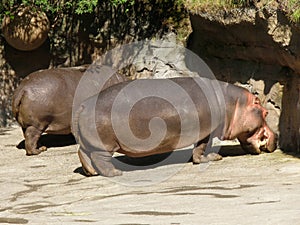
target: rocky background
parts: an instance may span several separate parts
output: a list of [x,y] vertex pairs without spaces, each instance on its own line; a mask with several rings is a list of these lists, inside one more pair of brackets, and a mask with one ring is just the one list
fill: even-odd
[[[18,51],[7,44],[3,37],[0,37],[0,126],[7,126],[13,123],[10,106],[12,93],[20,80],[33,71],[53,67],[64,67],[80,65],[90,63],[104,52],[118,45],[128,43],[134,40],[140,40],[165,37],[183,44],[202,58],[210,67],[218,79],[244,86],[261,98],[264,106],[269,110],[268,122],[273,130],[280,134],[280,147],[286,151],[300,151],[300,136],[299,132],[300,122],[300,58],[300,44],[299,40],[300,34],[299,24],[291,22],[279,5],[274,0],[272,4],[264,5],[255,4],[247,8],[234,8],[230,10],[219,10],[211,12],[184,8],[171,1],[150,0],[146,2],[138,1],[134,4],[113,6],[104,2],[96,8],[94,15],[81,15],[67,14],[54,21],[50,19],[51,27],[48,39],[41,47],[33,51],[27,52]],[[146,64],[124,72],[134,78],[149,77],[170,77],[177,74],[161,72],[157,74],[157,70],[168,71],[173,69],[166,63],[162,63],[153,71],[154,65]]]
[[1,30],[0,43],[0,127],[8,126],[14,122],[12,118],[11,109],[11,98],[14,90],[22,78],[34,71],[44,69],[55,67],[64,67],[77,66],[91,63],[99,56],[108,50],[112,49],[117,46],[135,41],[161,37],[169,32],[175,31],[180,36],[186,37],[190,30],[182,30],[178,33],[179,27],[186,27],[185,23],[189,24],[188,15],[182,4],[178,5],[175,0],[168,1],[154,0],[148,1],[137,1],[133,4],[129,2],[121,5],[114,5],[107,1],[100,1],[93,14],[84,14],[78,15],[71,9],[58,16],[52,15],[48,15],[50,23],[50,28],[49,37],[41,47],[32,51],[20,51],[10,46],[5,40],[3,36],[3,30]]
[[198,11],[191,12],[190,17],[193,31],[189,37],[188,44],[188,48],[201,56],[213,71],[217,78],[233,83],[241,84],[257,95],[261,99],[263,104],[269,111],[268,122],[273,130],[280,134],[280,147],[288,151],[299,151],[300,141],[299,129],[300,125],[300,81],[299,77],[300,71],[300,44],[299,40],[300,34],[300,29],[299,24],[292,23],[283,11],[279,10],[280,6],[274,1],[270,5],[256,5],[256,7],[240,9],[234,9],[230,11],[219,11],[214,14],[209,14]]

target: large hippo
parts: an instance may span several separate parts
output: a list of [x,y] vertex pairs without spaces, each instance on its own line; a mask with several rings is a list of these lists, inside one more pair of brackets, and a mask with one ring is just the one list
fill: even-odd
[[76,139],[80,146],[78,153],[84,170],[87,175],[96,175],[111,176],[122,175],[121,171],[115,168],[110,159],[114,152],[119,152],[131,157],[141,157],[166,152],[196,144],[193,153],[193,160],[196,164],[200,161],[211,133],[223,140],[231,140],[237,138],[245,150],[254,154],[258,154],[262,151],[271,152],[276,149],[276,136],[267,125],[265,119],[267,112],[261,105],[259,99],[245,89],[237,86],[220,81],[197,77],[193,78],[152,79],[138,80],[117,84],[86,100],[79,107],[72,123],[72,128]]
[[[46,146],[41,146],[38,142],[42,133],[55,134],[70,134],[71,130],[72,108],[75,91],[83,75],[87,74],[86,70],[88,67],[87,65],[82,67],[60,68],[48,69],[31,73],[20,84],[15,91],[13,97],[12,110],[15,118],[22,128],[25,139],[25,147],[27,155],[35,155],[46,150]],[[116,73],[106,82],[103,89],[115,84],[126,80],[124,77]],[[89,70],[94,72],[97,70]],[[97,74],[100,76],[103,74]]]

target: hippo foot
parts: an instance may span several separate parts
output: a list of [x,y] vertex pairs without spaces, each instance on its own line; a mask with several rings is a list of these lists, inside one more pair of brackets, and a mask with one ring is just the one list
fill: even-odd
[[47,147],[45,146],[41,146],[40,148],[39,146],[39,151],[42,152],[47,151]]
[[109,177],[120,176],[122,175],[122,171],[114,168],[111,169],[103,170],[102,169],[101,174],[102,176]]
[[26,150],[26,155],[28,156],[37,155],[41,153],[42,152],[47,151],[47,147],[46,146],[42,146],[37,149]]
[[220,154],[216,153],[210,153],[205,156],[209,161],[217,161],[222,160],[222,156]]
[[91,164],[92,166],[98,174],[101,174],[102,176],[109,177],[119,176],[122,175],[122,171],[116,169],[112,163],[111,158],[112,160],[112,153],[105,150],[99,150],[95,151],[92,151],[90,155]]
[[213,161],[218,161],[222,159],[222,156],[216,153],[210,153],[206,155],[196,156],[193,155],[193,164],[208,163],[206,162]]
[[[101,174],[102,176],[109,177],[119,176],[122,175],[122,171],[115,168],[114,167],[111,162],[104,161],[99,159],[94,161],[98,162],[97,163],[96,165],[92,163],[92,162],[90,159],[83,151],[79,150],[78,153],[79,158],[82,165],[83,170],[86,176],[95,176]],[[99,173],[97,172],[98,170],[99,172]]]
[[96,165],[94,164],[96,168],[96,171],[103,176],[108,177],[120,176],[122,175],[122,171],[115,168],[111,162],[101,161],[97,161],[97,163]]
[[41,153],[42,151],[39,149],[33,149],[29,150],[26,150],[26,155],[28,156],[37,155]]

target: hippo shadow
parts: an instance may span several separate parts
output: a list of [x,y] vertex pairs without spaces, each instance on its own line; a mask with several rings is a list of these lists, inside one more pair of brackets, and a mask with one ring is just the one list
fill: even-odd
[[[131,157],[124,155],[119,154],[116,156],[112,157],[112,163],[114,167],[122,171],[133,171],[151,169],[158,168],[156,167],[177,164],[181,164],[189,162],[192,153],[192,149],[188,149],[186,150],[178,150],[170,152],[143,157],[136,157],[138,158]],[[78,173],[84,176],[87,176],[84,172],[82,167],[78,167],[72,172],[77,173]]]
[[187,149],[183,150],[178,150],[170,152],[148,156],[135,158],[124,155],[118,156],[113,157],[112,163],[113,163],[116,168],[125,171],[143,170],[148,169],[153,169],[157,167],[169,165],[182,164],[189,162],[191,160],[192,150],[193,149]]
[[[192,155],[193,149],[186,149],[182,150],[177,150],[170,152],[159,154],[143,157],[136,158],[125,156],[125,155],[113,157],[112,161],[115,167],[123,171],[131,171],[138,170],[153,169],[160,166],[163,166],[179,164],[184,164],[192,161]],[[233,156],[237,156],[246,155],[247,153],[242,149],[240,145],[228,145],[224,146],[221,146],[221,148],[217,147],[212,147],[211,152],[219,153],[222,157]]]
[[[40,137],[38,147],[42,146],[46,146],[47,148],[56,147],[62,147],[76,144],[76,141],[73,135],[72,134],[62,135],[49,134],[45,134]],[[18,149],[25,149],[25,140],[22,140],[17,146]]]
[[220,151],[218,152],[222,157],[233,156],[240,156],[250,154],[246,152],[245,152],[240,145],[224,145],[226,146],[221,146]]
[[[193,149],[189,148],[191,149],[177,150],[170,152],[143,157],[134,158],[124,155],[118,155],[112,158],[112,163],[116,168],[125,172],[136,171],[141,170],[154,169],[161,166],[164,166],[180,164],[184,164],[192,162],[192,155]],[[247,153],[242,149],[240,145],[227,145],[225,146],[221,146],[221,148],[217,147],[213,147],[212,150],[213,151],[220,154],[223,157],[232,156],[230,157],[246,155]],[[74,173],[78,173],[85,176],[82,167],[78,167],[78,168],[74,170]]]

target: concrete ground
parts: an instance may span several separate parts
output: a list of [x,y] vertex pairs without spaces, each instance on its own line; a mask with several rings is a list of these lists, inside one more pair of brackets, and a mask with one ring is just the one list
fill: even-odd
[[[37,156],[25,157],[25,151],[15,147],[23,138],[19,127],[0,130],[0,224],[100,224],[109,225],[160,224],[164,225],[209,224],[281,224],[300,224],[300,159],[277,150],[273,154],[226,156],[220,161],[208,164],[196,165],[186,161],[183,153],[190,154],[190,150],[178,152],[175,160],[164,165],[132,168],[123,165],[124,173],[122,177],[110,179],[99,176],[95,177],[86,177],[81,174],[82,170],[77,155],[77,145],[51,148]],[[237,148],[228,146],[227,153],[232,149]]]

